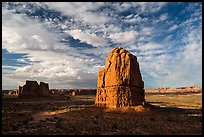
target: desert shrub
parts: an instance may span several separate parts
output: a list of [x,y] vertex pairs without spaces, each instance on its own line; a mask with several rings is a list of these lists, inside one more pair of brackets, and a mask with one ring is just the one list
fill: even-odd
[[114,129],[117,129],[118,127],[119,126],[115,123],[114,123],[110,126]]
[[72,98],[68,95],[64,95],[63,98],[64,99],[68,100]]
[[55,120],[51,118],[47,118],[44,120],[49,121],[53,121]]
[[61,122],[62,120],[62,118],[58,117],[58,121]]
[[58,119],[60,117],[54,116],[54,119]]
[[153,116],[152,118],[151,116],[150,121],[155,122],[156,120]]
[[40,122],[44,122],[46,121],[41,119]]
[[99,115],[96,115],[95,118],[99,118]]
[[28,123],[28,121],[22,121],[20,125],[21,126],[27,125]]
[[98,124],[98,121],[95,119],[94,119],[91,121],[95,124]]
[[29,119],[31,122],[34,118],[33,117],[29,117]]
[[59,121],[57,121],[55,125],[56,128],[62,128],[63,127],[61,122]]
[[11,129],[14,131],[15,131],[19,128],[15,125],[11,125]]
[[28,124],[29,120],[28,118],[25,119],[20,122],[24,125]]
[[166,120],[166,121],[171,122],[173,121],[173,118],[170,116],[168,116]]

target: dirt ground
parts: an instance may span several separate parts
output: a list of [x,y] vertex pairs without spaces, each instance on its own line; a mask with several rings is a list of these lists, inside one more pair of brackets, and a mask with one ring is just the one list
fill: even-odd
[[191,93],[183,95],[176,94],[147,94],[145,95],[146,103],[145,107],[140,106],[136,109],[142,111],[137,111],[133,109],[110,109],[94,106],[95,95],[82,95],[72,96],[71,99],[58,98],[54,97],[50,98],[28,99],[21,99],[2,97],[2,131],[3,135],[202,135],[202,92],[197,93]]

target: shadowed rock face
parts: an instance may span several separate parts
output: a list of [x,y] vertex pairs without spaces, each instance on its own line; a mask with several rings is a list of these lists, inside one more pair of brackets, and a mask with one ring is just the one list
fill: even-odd
[[145,100],[144,97],[144,83],[142,79],[139,67],[139,63],[137,62],[137,58],[122,47],[115,47],[110,53],[110,54],[107,59],[106,62],[105,68],[101,69],[98,73],[98,85],[95,103],[98,105],[104,105],[108,107],[119,107],[134,106],[138,105],[143,104]]
[[31,81],[27,80],[25,85],[23,86],[19,86],[19,90],[18,95],[20,97],[45,97],[50,95],[49,91],[49,87],[48,84],[44,83],[45,82],[40,82],[40,86],[37,81]]
[[29,81],[27,80],[25,85],[23,87],[19,88],[21,94],[18,96],[25,97],[34,97],[38,96],[39,85],[38,85],[37,81]]
[[49,90],[49,85],[47,83],[41,82],[40,81],[39,92],[38,94],[42,96],[46,96],[45,97],[50,95]]

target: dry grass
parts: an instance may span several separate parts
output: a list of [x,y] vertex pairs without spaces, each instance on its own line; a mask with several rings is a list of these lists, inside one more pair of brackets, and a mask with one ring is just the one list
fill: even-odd
[[156,94],[146,94],[147,106],[140,106],[130,109],[110,109],[94,106],[95,95],[82,95],[74,96],[69,100],[64,100],[59,98],[45,99],[33,99],[21,100],[9,98],[3,98],[2,105],[2,133],[5,135],[19,134],[30,135],[181,135],[191,134],[192,135],[202,135],[202,101],[201,94],[194,94],[180,95],[170,94],[161,96]]
[[153,95],[155,94],[146,94],[146,101],[152,103],[150,104],[162,107],[166,107],[179,108],[192,108],[201,109],[202,107],[202,94],[200,91],[199,93],[193,94],[180,94],[166,94],[168,95],[163,94],[157,95],[159,94]]

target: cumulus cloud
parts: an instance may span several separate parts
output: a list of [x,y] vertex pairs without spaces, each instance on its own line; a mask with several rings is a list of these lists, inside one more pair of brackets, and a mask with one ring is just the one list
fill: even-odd
[[98,46],[107,46],[108,44],[107,40],[102,37],[100,37],[95,34],[90,34],[87,32],[82,32],[82,31],[77,29],[77,30],[64,31],[73,37],[75,39],[77,39],[83,42],[85,42],[89,44],[97,47]]
[[174,25],[170,27],[169,30],[169,31],[173,31],[177,29],[178,27],[178,25]]
[[66,15],[74,17],[76,20],[80,20],[84,22],[89,24],[93,24],[93,25],[102,23],[103,24],[109,21],[111,19],[98,13],[90,11],[96,9],[103,5],[103,3],[96,3],[88,2],[84,3],[76,2],[66,2],[52,3],[48,2],[50,3],[45,3],[52,9],[54,9],[61,12]]
[[10,51],[14,51],[19,53],[23,53],[27,52],[31,49],[35,49],[38,50],[52,48],[54,49],[55,47],[54,43],[57,43],[60,36],[49,32],[46,28],[44,30],[45,26],[36,20],[32,20],[23,15],[15,14],[8,10],[4,9],[2,11],[2,19],[3,17],[2,26],[2,48],[4,48]]
[[153,28],[149,27],[145,27],[141,29],[140,34],[141,35],[151,35],[153,31]]
[[155,13],[159,11],[162,7],[166,5],[166,3],[164,2],[140,2],[137,4],[139,4],[141,8],[141,12],[144,13],[150,12],[151,13]]
[[[78,68],[82,69],[85,71],[90,70],[88,66],[94,59],[89,59],[87,55],[82,56],[78,53],[76,49],[70,47],[59,42],[60,38],[63,35],[56,33],[52,33],[48,30],[49,26],[44,25],[36,20],[30,19],[23,15],[19,15],[5,9],[4,8],[2,19],[3,17],[2,28],[2,48],[15,53],[24,53],[27,60],[31,61],[31,64],[26,64],[25,66],[15,67],[14,66],[15,70],[11,72],[14,75],[4,75],[4,80],[6,76],[10,79],[15,77],[22,81],[26,79],[32,79],[36,78],[39,79],[43,79],[47,81],[54,80],[66,80],[68,79],[73,80],[77,79],[80,72]],[[25,62],[25,58],[20,58],[16,61]],[[91,61],[87,63],[79,61],[80,57],[81,59],[86,61]],[[9,69],[4,67],[3,69],[5,70]],[[67,83],[66,87],[71,84]],[[94,34],[93,36],[95,39],[96,37]],[[96,42],[95,40],[90,42]]]
[[138,47],[139,49],[145,51],[150,50],[154,50],[164,48],[164,46],[157,43],[148,43],[142,46]]
[[168,18],[168,14],[166,13],[163,14],[159,16],[160,21],[163,21],[167,19]]
[[187,62],[193,65],[201,65],[202,63],[202,32],[200,28],[200,30],[198,29],[193,29],[195,30],[191,30],[186,36],[184,40],[186,44],[186,46],[184,48],[183,53],[182,53],[184,57],[183,59]]
[[[197,81],[201,83],[202,47],[202,34],[201,27],[202,14],[200,4],[193,4],[189,3],[179,15],[172,15],[167,3],[128,2],[102,3],[103,2],[91,3],[93,2],[83,3],[74,2],[66,3],[37,3],[2,3],[2,49],[15,53],[24,54],[23,56],[14,60],[22,65],[19,66],[4,64],[2,68],[3,73],[2,78],[2,87],[12,87],[17,88],[19,83],[24,83],[26,79],[50,82],[50,88],[63,88],[96,87],[97,77],[97,73],[100,68],[104,67],[105,61],[109,53],[112,48],[121,45],[136,55],[140,64],[141,72],[145,83],[145,87],[175,86],[193,84]],[[183,22],[180,18],[180,14],[185,17]],[[179,7],[177,3],[171,3]],[[3,57],[5,63],[8,60]],[[190,15],[185,16],[185,12]]]
[[111,38],[111,40],[115,43],[125,43],[134,42],[135,38],[136,38],[137,32],[132,30],[133,31],[126,32],[122,32],[110,34],[109,38]]

